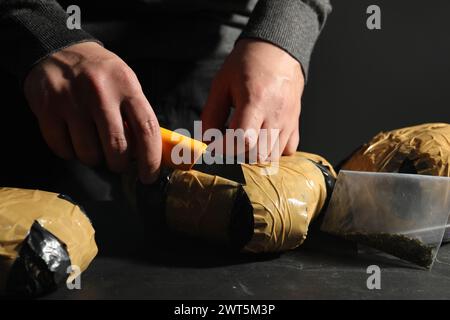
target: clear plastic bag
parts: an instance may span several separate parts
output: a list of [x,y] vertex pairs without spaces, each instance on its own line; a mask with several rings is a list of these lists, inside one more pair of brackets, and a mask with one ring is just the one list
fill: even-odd
[[363,172],[349,171],[342,170],[339,174],[322,226],[321,230],[376,249],[416,264],[426,268],[431,268],[442,241],[450,211],[450,178],[419,175]]

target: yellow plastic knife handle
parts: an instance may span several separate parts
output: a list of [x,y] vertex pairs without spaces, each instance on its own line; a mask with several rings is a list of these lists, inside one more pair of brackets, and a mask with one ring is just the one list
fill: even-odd
[[[206,150],[207,146],[205,143],[169,130],[164,128],[160,128],[162,140],[162,166],[182,170],[190,170],[193,166]],[[188,155],[184,154],[189,151]]]

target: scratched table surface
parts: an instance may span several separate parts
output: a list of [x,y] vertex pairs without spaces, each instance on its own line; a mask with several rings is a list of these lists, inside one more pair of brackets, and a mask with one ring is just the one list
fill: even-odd
[[[65,286],[48,295],[43,299],[450,299],[450,245],[442,245],[432,271],[428,271],[382,258],[357,254],[354,245],[334,239],[314,231],[309,242],[298,249],[281,255],[255,256],[229,253],[216,247],[182,239],[167,240],[162,237],[149,236],[150,231],[143,228],[137,215],[126,208],[113,203],[103,202],[88,209],[99,214],[90,216],[96,229],[99,254],[81,277],[81,290],[69,290]],[[367,267],[374,264],[380,267],[380,289],[369,290],[367,286],[368,278]]]

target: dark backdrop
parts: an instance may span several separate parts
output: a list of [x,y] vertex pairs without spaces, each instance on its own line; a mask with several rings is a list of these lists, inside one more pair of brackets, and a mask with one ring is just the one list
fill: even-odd
[[[381,1],[355,0],[333,0],[332,4],[334,9],[316,47],[313,55],[309,81],[304,97],[301,124],[301,149],[322,154],[335,164],[345,157],[359,145],[380,131],[427,122],[450,122],[450,0],[419,1],[415,0],[385,0]],[[381,7],[382,29],[371,31],[366,28],[366,8],[373,3]]]
[[[450,2],[446,0],[419,1],[415,0],[381,0],[377,1],[357,0],[333,0],[334,9],[316,47],[311,64],[309,81],[304,96],[301,124],[301,149],[321,154],[336,164],[362,143],[380,131],[426,122],[449,122],[450,110],[450,41],[448,35],[450,28]],[[2,147],[0,153],[0,185],[32,187],[46,186],[47,172],[37,172],[47,165],[47,170],[52,171],[53,165],[48,166],[54,159],[48,154],[40,136],[36,123],[24,102],[19,85],[12,79],[0,74],[1,93],[0,114],[0,134]],[[366,27],[366,7],[371,4],[380,5],[382,12],[382,30],[369,31]]]

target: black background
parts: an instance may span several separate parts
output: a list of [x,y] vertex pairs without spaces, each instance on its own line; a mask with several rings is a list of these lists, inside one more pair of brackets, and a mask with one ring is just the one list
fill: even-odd
[[[321,154],[335,164],[347,156],[356,148],[380,131],[427,122],[448,122],[450,114],[450,43],[448,35],[450,28],[450,2],[446,0],[419,1],[405,0],[388,1],[334,0],[333,11],[313,53],[308,82],[303,99],[300,149]],[[2,74],[0,80],[2,93],[0,134],[2,146],[1,153],[2,185],[11,184],[28,186],[38,167],[49,162],[48,155],[43,152],[46,148],[41,139],[33,116],[26,106],[21,89],[16,80]],[[366,8],[374,3],[381,7],[382,30],[368,30],[366,26]],[[9,175],[13,175],[14,179],[4,179]],[[16,184],[19,172],[21,182]]]
[[[450,122],[450,2],[443,0],[420,1],[402,0],[391,1],[343,0],[334,0],[333,11],[315,49],[312,59],[309,82],[304,95],[301,124],[301,149],[322,154],[335,164],[378,132],[426,122]],[[366,9],[371,3],[381,7],[381,30],[367,30],[366,25]]]

